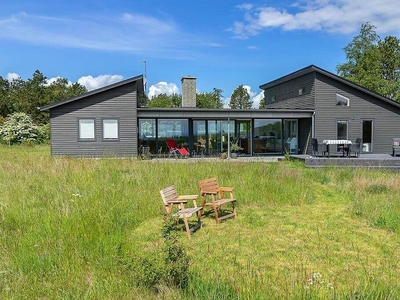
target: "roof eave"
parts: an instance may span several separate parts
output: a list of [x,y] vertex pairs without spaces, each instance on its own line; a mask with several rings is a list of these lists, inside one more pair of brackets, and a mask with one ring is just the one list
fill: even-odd
[[[38,108],[40,111],[44,111],[49,110],[56,107],[85,98],[91,96],[122,86],[136,81],[141,80],[143,81],[143,75],[139,75],[139,76],[134,77],[111,84],[104,87],[93,90],[77,96],[62,100],[57,102],[42,106]],[[144,91],[143,88],[143,83],[142,85],[138,85],[138,91],[139,93]]]

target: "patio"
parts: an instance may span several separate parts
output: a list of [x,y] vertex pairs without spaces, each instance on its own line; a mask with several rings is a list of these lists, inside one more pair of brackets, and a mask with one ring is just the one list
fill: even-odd
[[394,157],[389,154],[360,154],[359,158],[355,157],[351,157],[333,156],[327,157],[321,156],[317,157],[308,155],[291,155],[291,158],[295,159],[304,160],[306,167],[362,167],[375,168],[396,169],[400,169],[400,157]]

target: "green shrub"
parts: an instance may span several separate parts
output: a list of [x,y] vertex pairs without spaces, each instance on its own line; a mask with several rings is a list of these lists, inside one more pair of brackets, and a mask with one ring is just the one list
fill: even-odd
[[162,257],[151,254],[151,257],[142,257],[137,260],[134,269],[136,272],[136,281],[146,288],[151,288],[154,292],[159,292],[163,291],[163,287],[183,289],[186,289],[188,285],[189,271],[189,258],[186,253],[184,248],[179,244],[178,235],[172,221],[164,215],[164,222],[162,230],[163,234],[164,242],[162,253],[163,253]]
[[4,142],[10,145],[15,144],[20,144],[23,142],[28,143],[33,143],[38,144],[44,142],[44,133],[42,128],[33,123],[32,118],[28,115],[24,113],[13,113],[7,117],[4,123],[0,127],[0,139]]

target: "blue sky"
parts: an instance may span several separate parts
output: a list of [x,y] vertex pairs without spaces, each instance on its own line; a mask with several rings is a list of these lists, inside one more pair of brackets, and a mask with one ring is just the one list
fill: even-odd
[[181,0],[126,1],[74,0],[65,1],[19,0],[9,2],[0,10],[0,76],[10,80],[15,77],[30,78],[36,69],[40,71],[51,81],[58,77],[68,78],[72,82],[79,82],[91,90],[124,79],[144,74],[146,65],[147,88],[150,96],[163,92],[168,94],[181,92],[181,77],[189,75],[197,77],[197,91],[210,93],[214,87],[223,90],[224,101],[228,101],[236,86],[245,85],[256,105],[261,97],[260,85],[312,64],[335,73],[337,64],[346,61],[343,49],[359,31],[362,23],[369,22],[377,27],[376,31],[382,38],[387,35],[400,36],[400,6],[397,0],[283,0],[245,1],[199,0],[195,1]]

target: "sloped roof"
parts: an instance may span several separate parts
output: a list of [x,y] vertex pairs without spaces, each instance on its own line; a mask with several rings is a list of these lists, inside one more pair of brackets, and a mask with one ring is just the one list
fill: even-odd
[[93,90],[71,98],[66,99],[40,107],[39,108],[40,111],[43,111],[51,109],[65,104],[83,99],[106,91],[126,85],[132,83],[136,81],[142,81],[140,82],[142,83],[137,85],[138,89],[138,92],[143,92],[143,75],[139,75],[139,76],[134,77],[114,83],[103,87],[98,89]]
[[288,81],[310,73],[315,72],[323,75],[363,92],[383,101],[400,108],[400,103],[393,100],[370,90],[352,82],[341,77],[337,75],[325,70],[314,65],[311,65],[304,68],[284,76],[272,81],[266,83],[260,86],[260,89],[264,90],[270,88]]

